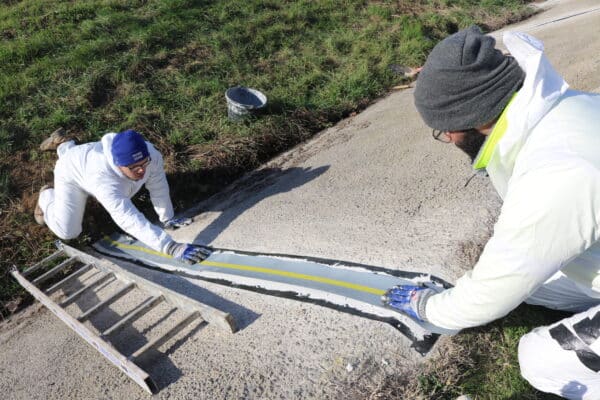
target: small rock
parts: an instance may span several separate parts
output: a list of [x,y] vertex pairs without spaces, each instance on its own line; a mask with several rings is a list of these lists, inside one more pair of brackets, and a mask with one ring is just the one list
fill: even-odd
[[17,297],[17,298],[6,303],[5,307],[10,313],[14,313],[19,307],[23,299],[21,297]]
[[347,372],[352,372],[354,368],[354,366],[350,363],[348,363],[346,367]]
[[416,76],[422,69],[422,67],[411,67],[395,64],[391,64],[390,66],[389,64],[389,68],[394,74],[407,78],[412,78]]

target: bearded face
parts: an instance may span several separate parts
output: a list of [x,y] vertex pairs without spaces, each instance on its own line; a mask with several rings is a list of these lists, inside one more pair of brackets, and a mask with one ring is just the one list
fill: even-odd
[[453,143],[469,156],[472,162],[474,161],[478,154],[487,136],[481,133],[475,129],[470,129],[463,132],[463,137]]

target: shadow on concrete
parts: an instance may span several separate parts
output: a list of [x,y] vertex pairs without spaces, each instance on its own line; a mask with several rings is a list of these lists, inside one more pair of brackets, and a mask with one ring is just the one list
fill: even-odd
[[[235,321],[236,325],[238,331],[243,330],[261,316],[250,309],[230,301],[177,275],[168,273],[163,270],[155,270],[139,266],[134,263],[120,260],[111,260],[117,262],[120,267],[130,272],[140,276],[149,281],[171,290],[194,300],[212,307],[224,312],[231,314]],[[143,271],[139,268],[144,268]]]
[[159,351],[152,349],[143,357],[137,361],[154,380],[160,390],[177,381],[182,376],[182,372],[178,369],[174,368],[169,356],[171,355],[188,340],[192,338],[196,334],[208,326],[208,323],[204,321],[198,321],[193,324],[193,328],[187,333],[168,347],[163,354]]
[[[126,326],[108,337],[102,338],[126,357],[132,354],[148,342],[147,333],[157,327],[168,323],[169,318],[175,309],[172,309],[164,315],[157,314],[157,318],[148,326],[143,329],[134,327],[133,323]],[[182,375],[181,371],[171,360],[168,356],[172,351],[173,346],[181,347],[181,341],[189,339],[189,334],[180,339],[164,353],[154,349],[147,352],[141,360],[150,360],[150,362],[141,363],[137,361],[135,363],[147,372],[147,367],[160,365],[160,369],[169,379],[164,379],[161,373],[150,374],[151,378],[157,385],[157,390],[159,391],[178,380]],[[76,315],[84,312],[100,302],[99,292],[104,289],[112,292],[124,285],[118,278],[113,277],[93,290],[87,290],[72,303],[79,311]],[[92,325],[98,335],[117,321],[124,317],[127,311],[123,310],[116,312],[110,304],[86,320]],[[98,270],[93,270],[82,278],[76,279],[69,285],[62,289],[61,300],[77,292],[103,274]],[[84,263],[77,263],[80,268]],[[160,378],[159,384],[156,378]],[[194,332],[199,328],[194,328]],[[133,309],[133,305],[129,310]]]
[[[231,314],[235,320],[238,330],[244,329],[261,316],[246,308],[223,298],[178,276],[154,270],[145,270],[143,276],[147,280],[207,305]],[[160,391],[181,378],[182,372],[169,357],[173,353],[197,333],[207,327],[208,323],[200,319],[191,324],[186,333],[175,341],[169,341],[166,350],[151,349],[134,362],[147,372],[157,385],[157,390]],[[156,329],[166,329],[177,320],[176,309],[166,304],[162,311],[157,308],[148,312],[149,318],[139,326],[130,323],[105,339],[120,352],[127,357],[147,343],[149,335]],[[139,291],[137,301],[116,312],[112,305],[105,307],[87,320],[98,334],[112,325],[144,300],[149,298],[150,294]],[[77,316],[102,300],[97,294],[103,290],[113,292],[123,284],[113,277],[92,290],[87,291],[73,302],[78,311],[73,310]],[[94,281],[103,274],[98,270],[93,270],[63,289],[61,295],[61,300],[82,289],[85,285]],[[125,270],[138,275],[142,274],[141,267],[133,263],[122,261],[118,261],[119,266]],[[77,262],[78,268],[83,264]]]
[[[143,275],[139,265],[119,260],[118,263],[120,267],[143,278],[194,300],[231,314],[235,320],[238,331],[244,329],[261,316],[246,308],[228,300],[190,282],[177,275],[166,274],[162,271],[144,269]],[[176,382],[182,375],[181,371],[171,360],[169,356],[173,353],[189,339],[206,327],[208,323],[202,320],[192,323],[193,328],[175,342],[169,342],[167,349],[163,352],[153,349],[135,362],[147,371],[156,383],[159,391]],[[165,313],[159,315],[142,328],[136,328],[130,325],[113,335],[111,342],[121,352],[128,355],[148,342],[146,335],[154,329],[171,320],[175,310],[171,309]],[[101,332],[122,316],[107,308],[90,319],[91,323]],[[99,300],[92,291],[88,296],[83,298],[86,304],[79,304],[82,310],[89,308],[90,304],[94,304]],[[73,289],[79,288],[78,284]],[[88,276],[87,280],[93,278]]]
[[186,212],[186,216],[192,216],[202,212],[211,211],[222,211],[219,216],[195,236],[194,242],[211,243],[240,215],[266,198],[282,193],[288,192],[311,181],[327,171],[330,166],[322,166],[315,168],[309,167],[305,168],[295,167],[282,170],[281,168],[267,168],[256,171],[239,180],[234,186],[212,198],[209,204],[197,206]]

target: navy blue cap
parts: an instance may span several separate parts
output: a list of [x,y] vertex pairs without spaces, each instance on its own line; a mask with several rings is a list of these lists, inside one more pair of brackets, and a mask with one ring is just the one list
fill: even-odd
[[119,133],[114,137],[111,148],[111,151],[115,165],[120,166],[128,166],[140,161],[148,157],[149,153],[145,140],[138,132],[130,129]]

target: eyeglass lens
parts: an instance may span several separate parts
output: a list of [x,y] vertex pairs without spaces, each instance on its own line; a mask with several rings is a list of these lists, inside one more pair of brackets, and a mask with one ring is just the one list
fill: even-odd
[[446,133],[447,132],[443,131],[434,129],[432,131],[432,135],[434,139],[440,141],[444,143],[450,143],[450,139]]

